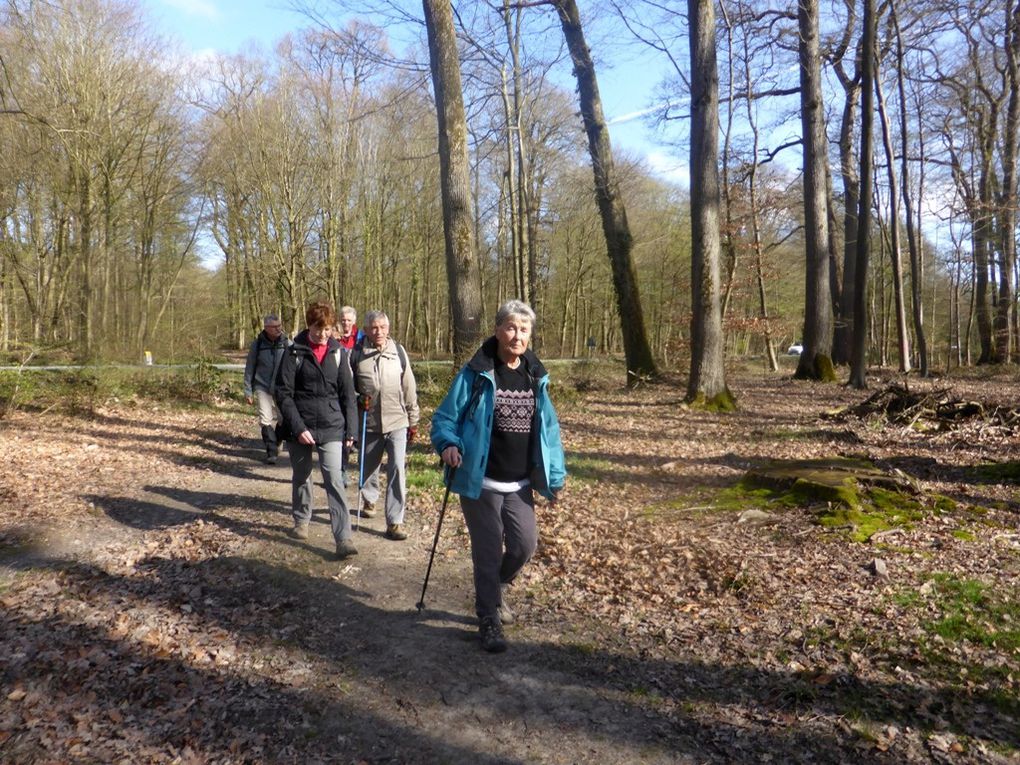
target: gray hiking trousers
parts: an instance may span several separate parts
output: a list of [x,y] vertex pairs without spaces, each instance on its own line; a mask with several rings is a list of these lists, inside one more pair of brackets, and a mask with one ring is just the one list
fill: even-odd
[[287,444],[293,469],[292,484],[292,512],[295,524],[306,524],[312,519],[312,491],[313,483],[310,479],[313,466],[313,449],[318,451],[320,469],[326,490],[332,532],[335,542],[349,539],[352,535],[351,524],[342,464],[342,443],[337,441],[311,446],[292,440]]
[[496,615],[501,604],[501,585],[512,581],[531,558],[537,548],[538,535],[532,488],[527,486],[514,492],[504,493],[483,489],[478,499],[461,496],[461,506],[470,535],[475,587],[475,608],[479,619]]

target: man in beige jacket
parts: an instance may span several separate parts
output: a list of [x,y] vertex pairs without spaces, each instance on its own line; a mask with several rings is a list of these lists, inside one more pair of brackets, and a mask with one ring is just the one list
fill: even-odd
[[362,328],[365,334],[363,346],[351,355],[355,384],[363,408],[367,402],[367,416],[363,415],[366,431],[361,434],[364,465],[358,465],[364,480],[361,492],[362,514],[371,517],[380,494],[378,480],[370,480],[380,468],[384,451],[387,458],[386,474],[387,484],[384,505],[386,520],[386,537],[393,540],[405,540],[404,519],[406,504],[406,482],[405,465],[406,449],[416,435],[419,417],[415,379],[405,350],[389,337],[390,321],[384,311],[369,311]]

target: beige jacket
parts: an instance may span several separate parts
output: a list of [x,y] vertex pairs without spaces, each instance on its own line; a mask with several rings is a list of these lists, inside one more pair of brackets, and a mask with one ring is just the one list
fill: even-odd
[[395,341],[389,338],[384,348],[380,350],[367,343],[363,347],[354,373],[356,390],[363,396],[371,397],[371,407],[368,413],[367,426],[371,432],[386,433],[418,425],[420,413],[417,400],[416,383],[409,359],[406,368],[403,372]]

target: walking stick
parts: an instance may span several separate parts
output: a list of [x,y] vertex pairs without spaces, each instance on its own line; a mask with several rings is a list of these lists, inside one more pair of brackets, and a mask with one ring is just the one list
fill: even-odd
[[440,535],[442,525],[448,503],[453,479],[457,469],[458,468],[454,467],[450,469],[443,502],[438,520],[431,552],[422,590],[421,597],[416,606],[419,612],[425,608],[425,603],[424,599]]
[[364,470],[364,466],[366,449],[365,442],[367,434],[367,413],[370,399],[363,396],[363,417],[361,433],[359,463],[359,493],[357,503],[357,514],[356,529],[360,531],[360,525],[362,502],[362,496],[361,492],[364,486],[365,477]]

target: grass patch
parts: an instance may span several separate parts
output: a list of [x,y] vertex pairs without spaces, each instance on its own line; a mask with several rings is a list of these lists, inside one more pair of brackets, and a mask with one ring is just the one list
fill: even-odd
[[242,401],[243,384],[241,372],[218,369],[212,362],[201,361],[193,365],[178,368],[148,367],[88,366],[73,370],[0,370],[0,416],[16,409],[36,411],[54,411],[91,417],[104,406],[137,399],[178,404],[219,404]]
[[423,491],[432,491],[444,488],[443,476],[444,472],[439,465],[439,457],[430,450],[423,450],[412,449],[406,453],[406,483],[408,488]]
[[774,510],[795,507],[798,503],[791,495],[768,488],[755,488],[740,482],[736,486],[719,491],[712,500],[712,507],[717,510],[727,512],[742,512],[748,509],[769,509]]
[[970,470],[976,477],[987,481],[999,483],[1020,483],[1020,462],[1002,462],[1000,463],[985,463],[973,466]]
[[[1016,657],[1020,651],[1020,588],[993,586],[976,579],[962,578],[952,574],[939,573],[932,576],[918,589],[902,589],[891,598],[901,609],[925,614],[920,624],[925,636],[919,640],[918,649],[927,665],[939,669],[949,679],[957,681],[963,676],[974,682],[996,682],[1015,678],[1018,670]],[[987,656],[965,663],[960,658],[968,656],[974,647],[995,651],[1001,660],[989,661]],[[1011,697],[1003,709],[1020,711],[1016,697]]]
[[615,469],[614,465],[610,460],[596,457],[581,457],[567,453],[566,458],[567,471],[571,481],[578,480],[588,483],[593,483],[603,479],[606,475]]
[[926,623],[925,628],[949,642],[964,642],[1014,652],[1020,648],[1020,592],[1007,593],[974,579],[963,579],[947,574],[938,574],[933,577],[933,603],[940,612],[940,617]]

